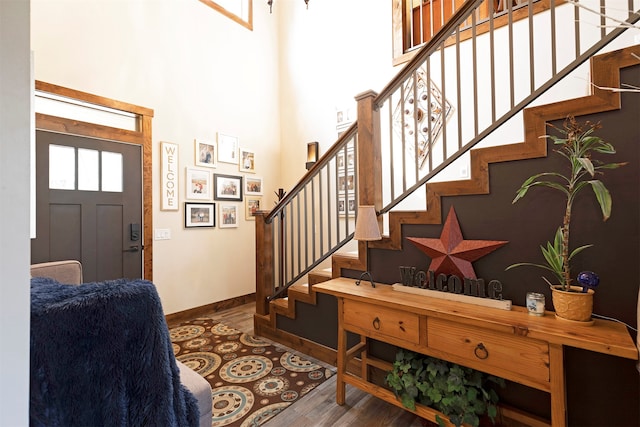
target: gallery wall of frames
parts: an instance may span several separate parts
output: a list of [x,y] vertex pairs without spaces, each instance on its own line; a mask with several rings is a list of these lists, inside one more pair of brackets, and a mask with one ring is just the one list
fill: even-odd
[[[184,171],[179,171],[179,145],[168,142],[161,142],[161,211],[178,211],[184,205],[184,228],[238,228],[243,215],[246,220],[255,220],[254,213],[262,208],[263,178],[255,175],[256,169],[256,152],[239,146],[239,138],[218,131],[216,140],[194,139],[193,152],[193,164],[184,167]],[[183,197],[181,202],[180,196],[182,192]],[[237,173],[232,171],[237,167]]]

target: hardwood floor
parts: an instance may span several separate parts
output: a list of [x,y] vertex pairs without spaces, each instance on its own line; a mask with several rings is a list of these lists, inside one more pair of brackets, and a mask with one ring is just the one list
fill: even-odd
[[[344,427],[351,426],[384,427],[418,427],[422,426],[420,418],[406,411],[348,385],[346,395],[346,403],[342,406],[337,405],[335,401],[336,381],[335,375],[307,395],[267,422],[262,427],[280,427],[289,426],[302,427],[321,426]],[[255,311],[255,303],[249,303],[238,307],[207,314],[207,316],[247,333],[253,334],[253,315]]]

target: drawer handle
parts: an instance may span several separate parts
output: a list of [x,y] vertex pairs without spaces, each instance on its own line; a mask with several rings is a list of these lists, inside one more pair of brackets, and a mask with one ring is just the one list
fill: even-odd
[[487,350],[483,343],[479,343],[474,350],[474,353],[476,357],[482,360],[487,359],[489,355]]
[[379,330],[380,328],[380,320],[377,316],[372,322],[374,329]]

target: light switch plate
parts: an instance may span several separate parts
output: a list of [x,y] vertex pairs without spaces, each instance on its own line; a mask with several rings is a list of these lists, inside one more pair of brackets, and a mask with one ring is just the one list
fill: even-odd
[[170,240],[171,238],[171,230],[169,229],[155,229],[154,234],[154,239],[157,240]]

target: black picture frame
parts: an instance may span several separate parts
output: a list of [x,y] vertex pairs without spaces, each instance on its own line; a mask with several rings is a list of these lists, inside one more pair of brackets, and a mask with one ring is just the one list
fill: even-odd
[[203,203],[185,202],[184,205],[185,209],[184,220],[184,228],[190,228],[215,227],[216,221],[215,203]]
[[243,177],[236,175],[214,174],[214,200],[235,201],[243,201]]

